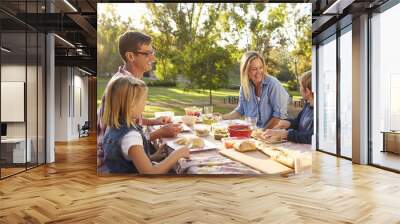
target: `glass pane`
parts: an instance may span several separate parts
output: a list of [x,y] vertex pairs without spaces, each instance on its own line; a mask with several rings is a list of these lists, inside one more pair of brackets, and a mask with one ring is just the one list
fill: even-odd
[[341,131],[341,155],[350,158],[352,157],[352,34],[351,30],[342,35],[340,38],[340,66],[341,70],[340,79],[340,109]]
[[41,164],[45,163],[45,61],[46,57],[45,50],[45,35],[40,33],[38,36],[39,41],[38,50],[38,61],[39,59],[38,68],[38,78],[37,76],[38,84],[38,139],[38,163]]
[[37,156],[38,158],[37,149],[38,151],[37,143],[38,121],[37,116],[38,112],[37,101],[37,89],[38,91],[37,82],[38,78],[37,77],[38,69],[37,65],[38,61],[38,48],[37,50],[38,42],[38,37],[36,32],[27,33],[27,44],[28,52],[27,71],[27,80],[26,84],[27,90],[26,100],[27,106],[27,135],[28,151],[30,151],[30,157],[31,157],[28,161],[28,167],[32,167],[37,165]]
[[1,119],[2,125],[1,156],[1,173],[3,177],[25,170],[26,160],[30,161],[30,151],[26,152],[26,134],[25,111],[26,67],[26,32],[14,33],[7,33],[3,32],[1,35],[1,44],[2,48],[7,50],[1,50]]
[[371,20],[372,24],[372,78],[371,82],[372,88],[372,102],[371,100],[372,110],[371,114],[372,116],[372,163],[393,169],[400,170],[400,102],[398,98],[400,95],[400,64],[398,58],[398,52],[400,52],[400,46],[398,42],[400,38],[400,34],[397,29],[392,29],[398,26],[398,21],[400,21],[400,5],[397,5],[392,8],[380,14],[375,15]]
[[318,130],[318,145],[319,149],[328,152],[332,153],[336,153],[336,44],[335,37],[332,37],[332,40],[319,46],[318,51],[318,98],[318,115],[319,119]]

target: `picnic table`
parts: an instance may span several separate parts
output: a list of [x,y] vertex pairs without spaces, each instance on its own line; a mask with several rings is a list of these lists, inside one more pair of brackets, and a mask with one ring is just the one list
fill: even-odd
[[[216,147],[213,149],[202,151],[191,152],[190,159],[180,159],[174,169],[177,174],[293,174],[298,172],[297,171],[278,162],[273,160],[269,156],[258,150],[257,151],[243,152],[237,152],[233,149],[226,149],[223,143],[219,140],[215,140],[211,133],[208,137],[201,137],[205,140],[214,143]],[[283,142],[285,143],[273,144],[274,147],[284,148],[287,150],[292,150],[304,152],[310,152],[311,156],[311,146],[306,144],[299,144],[291,142]],[[186,135],[195,135],[193,129],[191,132],[181,133],[175,138],[167,138],[161,139],[164,143],[176,140],[178,137]],[[170,154],[174,149],[167,147]],[[179,121],[179,117],[175,117],[173,121]]]

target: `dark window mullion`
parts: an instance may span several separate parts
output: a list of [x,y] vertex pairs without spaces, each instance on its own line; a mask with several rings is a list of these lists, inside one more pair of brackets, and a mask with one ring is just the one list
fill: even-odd
[[367,109],[368,107],[367,116],[368,122],[367,127],[367,131],[368,135],[367,139],[368,143],[367,147],[368,149],[368,157],[367,155],[368,164],[373,164],[373,158],[372,137],[372,96],[371,98],[372,90],[371,82],[372,78],[372,72],[371,74],[372,68],[371,60],[372,52],[372,40],[371,42],[372,36],[371,24],[372,16],[372,11],[368,11],[367,30],[367,44],[368,48],[367,59],[367,67],[368,65],[367,74],[367,82],[368,88],[367,86],[368,91],[367,96]]
[[[28,49],[27,51],[28,45],[28,27],[26,23],[25,28],[25,79],[24,98],[25,98],[24,103],[24,109],[25,137],[25,170],[27,170],[27,158],[28,156],[27,151],[28,147],[27,136],[27,93],[27,84],[28,78],[27,73],[28,73],[27,69],[28,63]],[[27,0],[25,2],[25,21],[27,21]]]
[[316,70],[315,68],[316,74],[316,87],[315,94],[316,100],[315,101],[316,105],[314,105],[316,109],[316,148],[318,151],[319,147],[319,103],[318,91],[319,89],[319,57],[319,43],[318,45],[317,43],[315,53],[316,51]]
[[[47,90],[47,77],[48,73],[47,62],[47,46],[48,40],[47,42],[48,35],[47,31],[45,32],[44,33],[44,57],[43,55],[44,61],[44,69],[42,69],[42,78],[43,77],[43,72],[44,70],[44,78],[43,78],[42,79],[42,82],[44,82],[44,107],[41,108],[44,109],[44,134],[43,138],[44,142],[44,164],[48,163],[47,162],[47,144],[48,146],[47,137]],[[45,1],[45,13],[49,13],[48,10],[48,5],[51,4],[47,1]]]
[[341,157],[341,109],[340,105],[341,101],[341,94],[340,90],[341,74],[340,53],[340,43],[341,31],[338,29],[336,33],[336,152],[337,156]]
[[[39,164],[39,69],[38,71],[39,65],[39,34],[40,33],[36,32],[36,55],[37,59],[36,64],[36,166],[40,165]],[[36,11],[39,16],[39,1],[37,0],[36,3]]]

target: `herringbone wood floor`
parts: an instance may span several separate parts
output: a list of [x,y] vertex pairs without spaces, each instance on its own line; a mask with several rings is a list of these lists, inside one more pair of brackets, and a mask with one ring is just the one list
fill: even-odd
[[56,163],[40,167],[7,179],[0,181],[0,223],[177,223],[326,223],[400,223],[400,175],[375,168],[366,166],[353,165],[348,161],[321,153],[315,153],[313,173],[309,177],[297,176],[288,178],[267,176],[249,177],[138,177],[125,176],[101,177],[97,176],[95,168],[95,138],[91,137],[67,144],[57,144]]

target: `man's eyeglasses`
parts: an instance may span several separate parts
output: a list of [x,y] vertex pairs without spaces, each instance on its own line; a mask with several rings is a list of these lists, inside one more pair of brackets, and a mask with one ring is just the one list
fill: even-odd
[[155,55],[155,50],[153,49],[150,51],[145,52],[137,51],[132,52],[136,54],[141,54],[146,56],[147,57],[151,55]]

